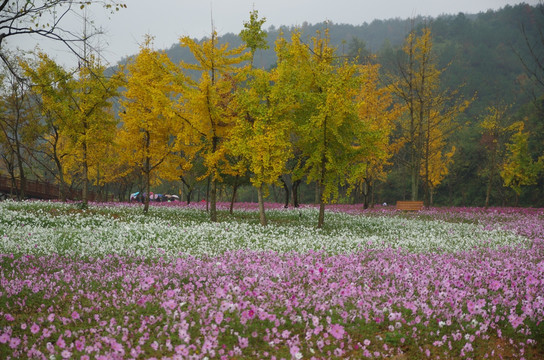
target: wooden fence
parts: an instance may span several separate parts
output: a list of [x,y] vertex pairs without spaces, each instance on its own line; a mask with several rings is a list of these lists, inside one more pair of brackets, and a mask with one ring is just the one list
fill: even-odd
[[[27,178],[24,193],[25,197],[41,199],[60,199],[61,195],[60,186],[56,184],[53,184],[36,180],[28,180]],[[0,193],[17,195],[21,188],[21,179],[15,179],[15,188],[11,178],[0,174]],[[82,196],[82,190],[78,189],[69,189],[66,197],[70,200],[81,200]],[[94,201],[97,197],[94,192],[88,192],[88,201]],[[110,201],[111,201],[113,197],[109,195]]]

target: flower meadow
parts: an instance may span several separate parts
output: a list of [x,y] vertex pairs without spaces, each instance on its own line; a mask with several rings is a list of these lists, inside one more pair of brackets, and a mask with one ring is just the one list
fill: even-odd
[[389,206],[363,211],[357,206],[329,206],[324,229],[315,229],[317,210],[310,206],[294,210],[267,203],[270,226],[260,227],[254,204],[239,204],[233,215],[228,214],[224,203],[219,223],[210,223],[204,205],[161,204],[153,207],[146,216],[137,204],[94,204],[84,211],[75,204],[47,202],[0,202],[0,358],[5,359],[125,359],[129,358],[184,359],[350,359],[372,358],[413,359],[539,359],[544,357],[544,209],[516,209],[436,208],[413,213],[398,212]]

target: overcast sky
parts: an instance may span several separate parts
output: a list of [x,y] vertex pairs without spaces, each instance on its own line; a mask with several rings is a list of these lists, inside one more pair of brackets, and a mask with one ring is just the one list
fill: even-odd
[[[163,49],[169,48],[178,41],[179,37],[186,35],[197,38],[201,38],[210,34],[212,16],[216,30],[221,35],[229,32],[238,33],[243,27],[243,22],[249,20],[249,12],[254,8],[259,11],[259,17],[266,17],[265,30],[273,25],[277,27],[283,25],[300,25],[304,22],[317,23],[327,20],[332,22],[359,25],[365,22],[371,23],[374,19],[407,18],[419,15],[436,17],[443,14],[476,13],[491,9],[496,10],[507,5],[513,5],[523,2],[534,5],[540,0],[354,0],[162,0],[124,0],[128,7],[110,16],[100,8],[93,8],[91,16],[97,26],[101,26],[107,32],[101,39],[102,55],[110,64],[114,64],[123,57],[137,53],[145,33],[155,36],[155,48]],[[59,61],[68,64],[73,57],[62,44],[49,44],[38,38],[14,37],[9,40],[10,47],[33,48],[36,43]],[[75,31],[82,28],[81,21],[74,17],[63,24]]]

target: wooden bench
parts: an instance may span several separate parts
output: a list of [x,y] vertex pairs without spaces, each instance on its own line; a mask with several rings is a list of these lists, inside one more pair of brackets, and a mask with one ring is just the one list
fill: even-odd
[[423,201],[397,201],[396,205],[396,209],[398,210],[409,211],[418,211],[422,209],[423,207]]

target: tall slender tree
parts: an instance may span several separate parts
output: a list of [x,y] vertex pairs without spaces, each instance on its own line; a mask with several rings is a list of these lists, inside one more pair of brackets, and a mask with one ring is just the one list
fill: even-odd
[[[87,55],[85,63],[82,63],[76,72],[77,76],[70,81],[66,94],[67,107],[70,115],[70,121],[67,121],[64,130],[64,135],[68,137],[72,155],[66,169],[72,169],[78,174],[82,181],[82,200],[83,206],[87,206],[89,190],[89,184],[91,180],[91,168],[96,169],[106,154],[102,151],[105,144],[112,142],[117,123],[110,109],[112,105],[111,101],[117,94],[117,89],[120,84],[116,77],[108,80],[104,75],[105,66],[101,65],[99,59],[93,55]],[[95,178],[97,173],[94,171]]]
[[38,106],[42,117],[41,143],[36,151],[44,157],[44,162],[34,154],[34,159],[40,162],[55,178],[59,183],[61,200],[66,201],[71,180],[67,173],[67,163],[72,154],[66,134],[72,115],[67,101],[70,95],[70,83],[73,78],[72,74],[58,64],[45,53],[37,52],[35,61],[20,61],[25,75],[30,79],[33,101]]
[[260,219],[262,226],[267,224],[264,205],[264,198],[267,194],[268,185],[277,184],[281,175],[286,172],[286,163],[292,157],[291,150],[290,134],[293,120],[292,110],[296,105],[292,83],[283,76],[283,64],[279,64],[278,67],[269,72],[261,69],[253,69],[247,83],[247,87],[242,88],[238,96],[239,110],[247,116],[240,116],[229,142],[230,147],[235,155],[240,155],[247,163],[251,176],[250,181],[257,190],[258,196]]
[[290,76],[296,84],[295,95],[298,105],[294,112],[295,116],[295,127],[300,148],[304,154],[304,162],[299,162],[296,172],[306,175],[307,181],[317,181],[320,205],[317,227],[321,228],[324,224],[326,203],[337,199],[340,186],[348,184],[351,179],[359,178],[364,166],[354,166],[354,159],[369,159],[371,151],[378,151],[376,143],[372,138],[388,139],[388,135],[381,137],[374,128],[365,125],[365,121],[370,122],[378,115],[379,107],[375,107],[371,113],[370,106],[362,105],[366,98],[370,101],[381,98],[374,93],[377,89],[375,80],[378,73],[348,60],[337,57],[334,50],[330,45],[328,31],[316,35],[312,40],[312,45],[308,46],[302,42],[299,32],[293,32],[290,43],[281,40],[276,47],[280,48],[278,59],[290,66],[292,72]]
[[177,68],[164,53],[158,52],[152,48],[152,38],[148,36],[142,46],[136,58],[123,69],[126,73],[126,90],[121,104],[124,109],[120,114],[124,126],[118,136],[118,144],[121,149],[121,160],[130,165],[127,171],[137,169],[143,174],[145,190],[144,212],[148,212],[149,206],[151,184],[159,182],[161,170],[169,172],[172,168],[171,163],[177,163],[177,158],[174,153],[176,148],[176,120],[172,109],[176,98],[181,91],[181,86]]
[[463,100],[454,89],[447,92],[440,89],[440,76],[444,70],[437,68],[437,59],[433,51],[433,44],[430,27],[424,26],[419,36],[414,28],[406,38],[403,50],[403,56],[398,65],[397,74],[392,75],[391,83],[397,96],[406,107],[406,115],[402,117],[399,124],[402,140],[408,153],[408,161],[407,165],[410,173],[411,191],[411,200],[418,200],[420,178],[422,178],[425,191],[424,196],[425,204],[429,205],[430,193],[432,186],[430,182],[431,173],[430,160],[434,152],[441,151],[435,147],[439,144],[447,144],[444,140],[458,125],[455,121],[458,115],[466,109],[472,100]]
[[186,79],[187,85],[183,95],[183,104],[177,108],[178,121],[187,124],[201,141],[201,152],[207,171],[205,175],[211,182],[210,197],[210,218],[213,222],[217,221],[217,194],[218,184],[222,179],[221,175],[229,165],[226,159],[227,150],[225,143],[231,132],[238,114],[234,105],[235,90],[239,80],[237,79],[240,69],[237,65],[249,59],[249,54],[243,54],[244,46],[229,50],[228,44],[218,45],[217,34],[214,29],[210,38],[200,43],[189,37],[181,37],[180,42],[181,46],[190,50],[196,60],[196,64],[180,63],[181,70],[193,70],[198,72],[201,78],[197,81]]
[[520,124],[508,124],[510,119],[507,115],[508,107],[504,106],[498,107],[496,106],[487,108],[487,113],[483,118],[479,125],[482,136],[480,142],[484,151],[486,160],[480,171],[480,175],[486,178],[487,183],[486,187],[485,208],[489,207],[491,196],[491,192],[496,178],[499,173],[503,158],[505,154],[505,145],[509,136],[512,132]]
[[390,164],[389,160],[400,147],[400,142],[391,143],[391,137],[395,121],[401,113],[402,107],[394,104],[390,87],[379,87],[379,66],[367,64],[359,66],[360,88],[356,98],[357,116],[353,124],[354,132],[353,148],[354,152],[351,159],[349,181],[352,188],[358,184],[362,188],[365,208],[369,206],[369,200],[375,181],[384,180],[386,175],[386,166]]
[[285,171],[285,165],[291,156],[289,136],[291,125],[291,110],[295,102],[293,97],[292,84],[285,76],[284,71],[285,67],[281,63],[275,68],[269,71],[253,68],[254,53],[258,49],[264,49],[268,47],[265,40],[266,33],[260,28],[266,19],[259,19],[255,10],[250,15],[250,21],[244,24],[245,28],[240,35],[250,49],[251,57],[250,66],[246,68],[246,79],[237,96],[237,103],[240,107],[240,114],[229,143],[233,153],[238,155],[245,160],[252,175],[250,180],[257,190],[260,219],[262,226],[267,224],[264,202],[264,198],[267,194],[269,185],[277,183],[280,177]]

